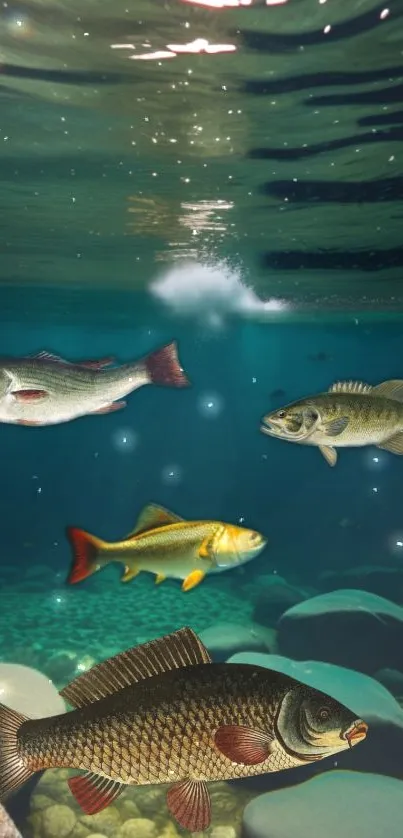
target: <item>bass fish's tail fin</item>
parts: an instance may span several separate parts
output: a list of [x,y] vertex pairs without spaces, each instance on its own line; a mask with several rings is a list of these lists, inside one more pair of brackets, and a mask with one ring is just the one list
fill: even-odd
[[184,387],[189,386],[189,382],[180,364],[177,352],[177,344],[173,342],[146,356],[144,360],[148,377],[151,383],[163,386]]
[[4,705],[0,704],[0,800],[4,800],[12,791],[16,790],[24,784],[35,772],[25,765],[24,760],[21,754],[18,741],[18,731],[24,721],[28,721],[27,717],[15,711]]
[[82,581],[100,569],[99,554],[104,546],[104,542],[92,535],[78,528],[72,527],[68,527],[66,531],[73,553],[73,559],[70,573],[67,580],[70,585]]

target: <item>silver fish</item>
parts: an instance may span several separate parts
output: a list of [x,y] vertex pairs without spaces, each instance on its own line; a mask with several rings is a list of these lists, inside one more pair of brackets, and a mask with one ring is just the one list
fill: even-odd
[[135,362],[128,363],[108,369],[114,362],[113,358],[72,362],[44,351],[31,357],[0,359],[0,422],[32,426],[52,425],[69,421],[85,415],[109,413],[123,408],[127,405],[122,399],[138,388],[150,383],[175,387],[186,387],[189,383],[178,360],[176,343],[173,342]]

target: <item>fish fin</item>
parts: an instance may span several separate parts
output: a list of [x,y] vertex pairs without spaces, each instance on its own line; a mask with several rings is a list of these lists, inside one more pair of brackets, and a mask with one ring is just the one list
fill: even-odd
[[122,582],[126,582],[130,581],[134,578],[140,573],[140,569],[136,567],[130,567],[129,565],[125,565],[125,569],[123,574],[121,577],[120,581]]
[[383,449],[392,453],[400,455],[403,454],[403,433],[397,433],[389,439],[376,447]]
[[327,462],[332,467],[336,465],[337,461],[337,452],[334,447],[321,445],[320,444],[319,449],[321,453]]
[[186,387],[190,384],[179,362],[176,342],[173,342],[146,356],[144,360],[146,370],[150,383],[152,383],[163,386]]
[[203,580],[206,574],[205,572],[199,569],[196,569],[189,574],[184,580],[182,584],[182,590],[186,591],[190,590],[200,584]]
[[111,804],[123,790],[124,785],[101,775],[97,775],[87,771],[85,774],[72,777],[67,781],[70,789],[75,799],[83,811],[88,815],[94,814],[102,810]]
[[198,550],[198,554],[200,558],[211,558],[214,551],[214,546],[215,532],[214,535],[210,535],[205,538],[202,542]]
[[373,387],[373,395],[382,396],[399,402],[403,402],[403,381],[396,379],[394,380],[389,380],[382,383]]
[[164,526],[171,525],[177,523],[182,523],[184,519],[164,508],[158,505],[151,503],[144,507],[137,520],[135,527],[126,537],[128,539],[141,533]]
[[165,582],[166,576],[163,574],[159,573],[159,574],[156,575],[155,580],[155,584],[161,584],[164,580]]
[[356,381],[351,380],[347,381],[338,381],[332,384],[329,388],[328,393],[367,393],[371,392],[374,388],[370,385],[360,381]]
[[327,435],[332,436],[338,436],[344,431],[347,426],[349,421],[348,417],[342,417],[323,423],[323,429]]
[[35,359],[49,361],[69,366],[76,366],[91,369],[101,369],[114,363],[116,358],[112,357],[107,357],[94,360],[74,361],[70,361],[50,352],[42,351],[28,357]]
[[174,633],[138,646],[115,656],[95,666],[87,672],[81,674],[61,691],[60,695],[75,707],[81,707],[92,703],[130,685],[162,673],[188,666],[211,663],[211,659],[206,649],[195,633],[189,628],[182,628]]
[[20,389],[22,390],[12,391],[11,394],[15,400],[15,401],[24,403],[25,402],[39,401],[49,397],[49,393],[45,390],[37,389]]
[[248,765],[256,765],[265,761],[270,754],[271,748],[271,740],[267,733],[245,726],[231,725],[227,725],[218,728],[214,737],[215,745],[221,753],[233,762]]
[[90,411],[90,415],[101,414],[108,414],[122,409],[126,407],[127,403],[124,401],[119,401],[117,402],[113,402],[98,409]]
[[69,584],[74,584],[85,579],[100,569],[99,561],[97,563],[98,555],[104,546],[105,542],[86,532],[78,528],[72,527],[67,527],[66,533],[72,549],[73,555],[73,560],[71,569],[67,580]]
[[169,810],[180,826],[192,832],[204,831],[210,825],[211,817],[211,800],[207,784],[203,781],[189,779],[177,783],[168,790],[166,798],[167,804]]
[[0,759],[0,799],[3,800],[11,792],[17,789],[25,783],[35,772],[25,765],[22,757],[20,753],[20,746],[18,740],[18,731],[23,722],[27,721],[29,718],[0,703],[0,738],[1,742]]
[[99,359],[71,362],[75,365],[83,368],[97,370],[102,369],[115,363],[116,359],[112,356],[103,358]]

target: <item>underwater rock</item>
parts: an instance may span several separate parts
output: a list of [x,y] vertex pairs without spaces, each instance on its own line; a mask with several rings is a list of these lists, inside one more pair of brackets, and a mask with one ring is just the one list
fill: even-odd
[[67,838],[73,830],[76,823],[76,815],[68,806],[60,804],[55,804],[42,811],[42,831],[44,838]]
[[367,722],[369,729],[367,738],[351,750],[346,751],[312,765],[264,776],[253,781],[247,781],[250,787],[279,788],[303,781],[313,774],[330,770],[337,764],[338,767],[360,771],[402,777],[401,756],[403,745],[403,710],[388,690],[372,677],[353,670],[318,661],[295,661],[279,655],[266,655],[255,653],[242,653],[229,658],[229,663],[249,663],[283,673],[323,692],[342,703]]
[[103,834],[108,838],[116,838],[119,828],[122,824],[122,820],[118,811],[114,805],[112,805],[107,808],[93,815],[80,815],[79,820],[80,824],[91,830],[98,831]]
[[217,826],[212,828],[210,832],[210,838],[236,838],[236,831],[233,826],[227,825],[229,826]]
[[117,834],[117,838],[155,838],[156,834],[156,826],[152,820],[139,818],[134,818],[126,821],[121,827]]
[[276,574],[269,574],[257,577],[251,592],[251,599],[254,604],[253,619],[259,623],[268,626],[275,626],[283,613],[292,606],[306,599],[308,594],[291,585],[282,577]]
[[344,589],[316,596],[291,608],[283,614],[278,625],[278,646],[281,654],[300,660],[308,658],[325,661],[371,674],[382,668],[398,668],[402,658],[403,636],[403,608],[385,599],[364,591]]
[[0,838],[22,838],[20,833],[8,815],[5,809],[0,805]]
[[3,703],[15,710],[33,718],[47,717],[65,712],[66,706],[57,689],[47,677],[37,670],[20,664],[0,663],[0,691]]
[[399,604],[403,604],[403,568],[370,565],[354,567],[339,571],[326,571],[320,574],[318,581],[318,588],[324,592],[328,592],[340,589],[360,589],[380,596]]
[[227,622],[214,624],[200,633],[200,638],[208,650],[214,661],[225,661],[229,656],[242,651],[253,651],[270,653],[275,651],[276,643],[276,634],[274,630],[252,623],[239,624]]
[[77,674],[78,655],[74,652],[67,650],[59,650],[49,657],[46,663],[46,669],[51,679],[59,684],[67,684],[75,678]]
[[389,838],[401,838],[402,832],[401,812],[403,796],[403,783],[399,780],[376,775],[345,771],[332,771],[294,787],[259,796],[247,805],[244,812],[242,833],[245,838],[285,838],[310,838],[314,835],[329,838],[379,838],[386,833]]

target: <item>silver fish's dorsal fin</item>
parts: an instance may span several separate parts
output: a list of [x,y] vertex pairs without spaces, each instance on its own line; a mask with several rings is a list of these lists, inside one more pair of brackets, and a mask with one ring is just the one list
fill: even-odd
[[211,659],[205,647],[195,633],[189,628],[183,628],[171,634],[133,648],[106,660],[79,676],[60,692],[61,696],[76,708],[91,704],[100,699],[112,695],[122,689],[145,679],[184,667],[211,663]]
[[370,385],[366,383],[358,381],[348,380],[350,381],[340,381],[333,383],[330,387],[328,391],[330,393],[367,393],[371,392],[374,388]]
[[56,363],[61,363],[69,365],[70,362],[55,354],[45,351],[40,351],[40,352],[33,354],[28,357],[39,360],[52,361]]
[[396,401],[403,402],[403,380],[390,380],[383,382],[377,386],[373,387],[373,395],[382,396]]
[[176,523],[182,523],[184,519],[164,508],[155,504],[150,504],[142,509],[135,526],[135,528],[125,537],[128,539],[147,531]]

